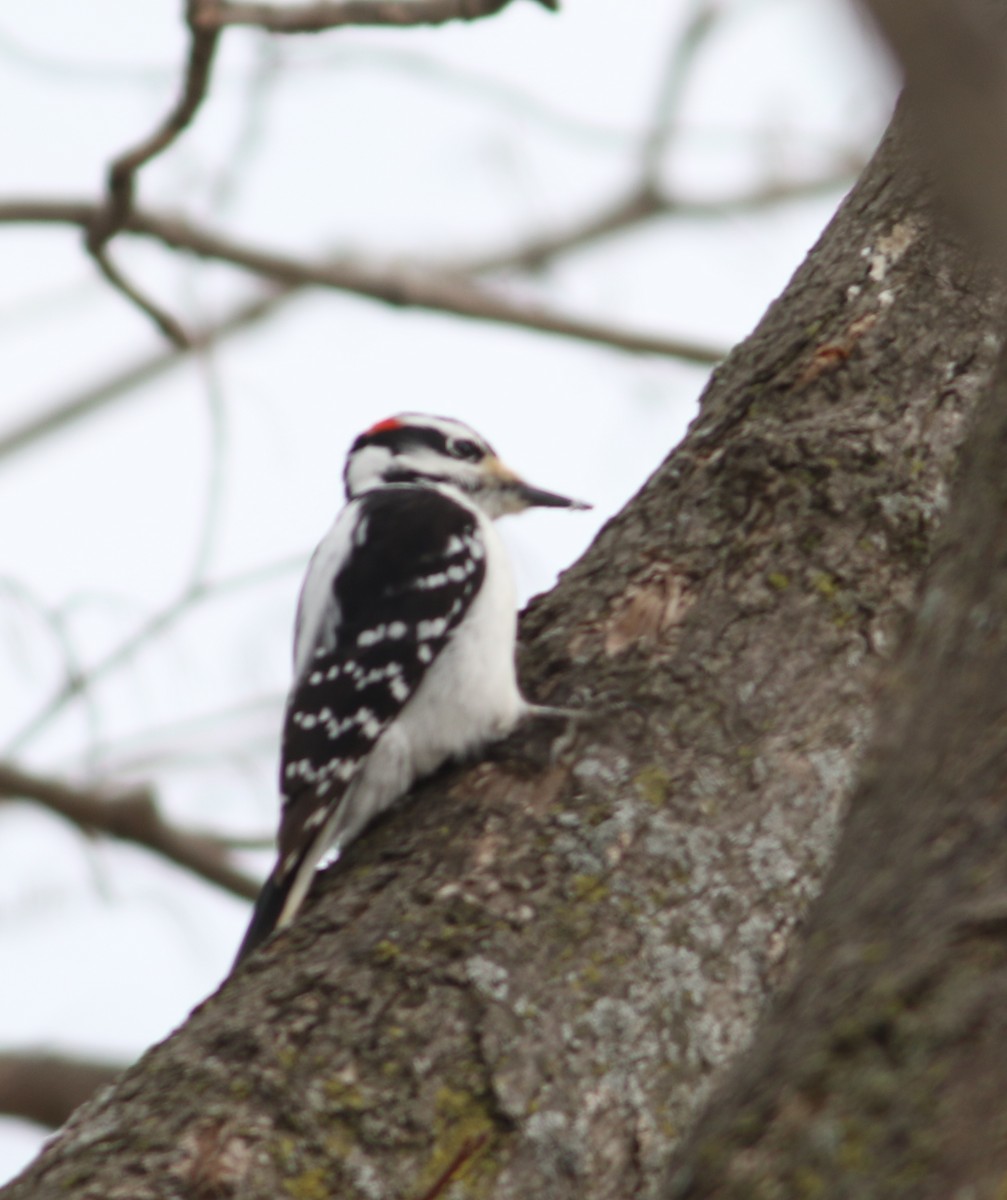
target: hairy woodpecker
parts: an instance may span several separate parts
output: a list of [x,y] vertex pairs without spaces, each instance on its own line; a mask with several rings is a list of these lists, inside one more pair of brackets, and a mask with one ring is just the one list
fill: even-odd
[[453,419],[408,413],[376,423],[354,441],[343,469],[347,502],[313,555],[301,591],[295,627],[293,684],[287,701],[281,751],[280,785],[283,798],[277,861],[258,898],[236,965],[274,931],[293,921],[323,857],[341,852],[378,815],[449,758],[467,755],[507,733],[534,708],[520,694],[515,674],[516,598],[508,558],[491,520],[533,506],[587,508],[585,504],[530,486],[500,462],[490,445],[469,427]]

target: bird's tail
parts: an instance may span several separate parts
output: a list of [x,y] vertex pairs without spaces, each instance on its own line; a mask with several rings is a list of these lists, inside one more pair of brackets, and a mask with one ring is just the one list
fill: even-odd
[[260,946],[279,925],[279,921],[285,905],[288,894],[295,878],[294,874],[278,878],[275,869],[261,889],[255,903],[252,916],[232,967],[232,972],[251,953]]
[[338,810],[320,831],[306,843],[296,857],[282,855],[258,895],[250,922],[232,967],[232,971],[273,933],[291,923],[299,910],[308,891],[317,868],[330,846],[339,815]]

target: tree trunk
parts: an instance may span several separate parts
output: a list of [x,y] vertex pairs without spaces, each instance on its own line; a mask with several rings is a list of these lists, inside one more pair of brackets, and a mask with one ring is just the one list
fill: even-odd
[[[3,1197],[392,1197],[626,1197],[663,1191],[668,1154],[727,1065],[747,1043],[769,993],[787,977],[795,934],[830,862],[854,771],[871,729],[878,674],[903,626],[942,515],[964,425],[993,372],[1003,315],[998,294],[930,218],[896,124],[855,190],[762,325],[715,374],[688,437],[550,595],[533,604],[523,623],[523,677],[531,698],[583,708],[590,718],[566,731],[543,725],[518,734],[481,764],[443,774],[367,835],[322,882],[302,919],[244,967],[179,1030],[78,1115]],[[870,1103],[891,1103],[892,1013],[932,972],[900,974],[890,985],[891,1008],[865,994],[841,1040],[846,977],[913,934],[854,869],[818,950],[823,980],[817,1007],[785,1009],[765,1050],[776,1070],[813,1072],[775,1115],[756,1066],[745,1104],[703,1143],[713,1158],[763,1128],[804,1122],[812,1139],[816,1086],[861,1050],[881,1064],[856,1128],[872,1124]],[[997,944],[981,936],[968,943],[967,1004],[936,989],[953,1038],[965,1013],[985,1014]],[[891,848],[891,877],[968,844],[983,871],[997,846],[976,847],[976,826],[963,822],[938,841]],[[823,1130],[829,1153],[867,1154],[870,1144]],[[896,823],[865,826],[859,817],[845,844],[895,835]],[[740,1195],[816,1195],[813,1188],[758,1192],[747,1175]],[[910,1115],[934,1098],[920,1091],[902,1098]],[[935,715],[918,753],[941,744]],[[675,1177],[680,1195],[702,1180],[695,1170]],[[860,922],[877,917],[885,933],[865,940]],[[835,959],[840,943],[859,949],[853,963]],[[949,903],[946,883],[934,882],[934,900]]]
[[[757,1042],[690,1140],[664,1191],[673,1198],[813,1196],[822,1198],[1000,1200],[1007,1194],[1007,1155],[1003,1099],[1007,1082],[1007,871],[1002,848],[1007,809],[1007,354],[1003,349],[964,445],[947,521],[908,637],[886,687],[831,878],[809,924],[807,942],[794,984],[760,1030]],[[1002,3],[945,4],[942,0],[868,0],[903,70],[913,123],[943,201],[1001,282],[1007,271],[1007,63],[1004,54]]]

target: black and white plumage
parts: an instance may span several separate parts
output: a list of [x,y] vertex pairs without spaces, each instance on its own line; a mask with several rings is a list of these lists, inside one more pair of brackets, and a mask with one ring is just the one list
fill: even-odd
[[376,425],[355,440],[343,471],[348,502],[313,556],[302,588],[295,629],[294,680],[287,704],[282,745],[280,782],[283,799],[277,862],[259,897],[237,961],[294,918],[320,862],[330,852],[340,852],[378,815],[449,758],[465,756],[511,731],[532,708],[520,694],[515,675],[516,599],[507,555],[491,520],[533,506],[584,508],[579,502],[529,486],[501,463],[487,442],[463,423],[446,418],[405,413]]

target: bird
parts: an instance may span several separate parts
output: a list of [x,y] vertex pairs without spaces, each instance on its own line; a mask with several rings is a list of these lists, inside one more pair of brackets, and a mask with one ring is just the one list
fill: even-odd
[[569,715],[527,702],[518,687],[515,662],[517,627],[516,591],[507,552],[493,523],[496,518],[532,507],[587,509],[586,503],[530,485],[501,461],[488,441],[467,425],[453,418],[408,412],[379,421],[354,439],[343,472],[346,503],[310,559],[298,602],[294,631],[293,678],[285,708],[280,759],[281,814],[276,862],[260,892],[234,965],[238,966],[274,932],[293,922],[319,866],[338,857],[369,823],[449,759],[469,758],[534,714]]

